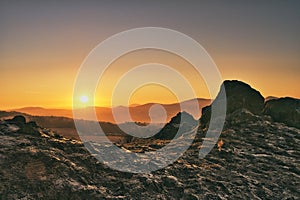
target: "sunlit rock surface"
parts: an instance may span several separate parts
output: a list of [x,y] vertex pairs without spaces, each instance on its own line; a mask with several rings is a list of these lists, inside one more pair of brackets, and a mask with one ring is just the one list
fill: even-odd
[[[147,174],[133,174],[116,171],[97,161],[80,142],[63,138],[49,130],[32,126],[26,130],[37,130],[40,135],[23,132],[19,126],[8,121],[0,121],[0,193],[1,199],[298,199],[300,195],[299,191],[300,179],[300,130],[281,123],[273,122],[269,117],[256,115],[246,109],[242,109],[229,115],[218,143],[210,153],[203,159],[199,160],[198,155],[206,129],[199,129],[196,139],[188,151],[174,163],[160,170]],[[151,139],[143,143],[133,142],[119,147],[135,152],[155,151],[168,141]],[[113,155],[122,160],[122,155]]]

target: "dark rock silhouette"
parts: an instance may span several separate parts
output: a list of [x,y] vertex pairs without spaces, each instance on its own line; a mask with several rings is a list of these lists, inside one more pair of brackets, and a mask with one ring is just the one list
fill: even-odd
[[26,124],[26,119],[25,117],[21,115],[16,115],[18,116],[13,117],[13,119],[9,119],[5,121],[7,126],[9,130],[12,130],[9,132],[16,132],[24,134],[29,134],[37,136],[40,136],[40,134],[38,130],[37,131],[38,126],[35,121],[31,121],[27,123]]
[[[197,125],[197,121],[189,114],[186,112],[180,112],[175,116],[163,127],[161,131],[154,136],[155,139],[171,140],[171,139],[180,137],[182,134],[187,132]],[[177,133],[177,137],[176,135]]]
[[26,121],[25,117],[21,115],[18,115],[16,116],[12,119],[9,121],[17,123],[24,124],[26,123]]
[[285,98],[273,99],[266,102],[264,108],[263,113],[267,115],[270,115],[274,121],[279,122],[286,123],[287,125],[295,127],[300,128],[300,100],[288,97]]
[[24,116],[20,115],[17,115],[11,119],[6,120],[7,123],[14,125],[20,128],[24,127],[26,123],[26,118]]
[[[225,89],[226,94],[227,108],[226,113],[227,115],[236,111],[236,110],[245,109],[249,110],[251,113],[256,114],[261,114],[264,106],[264,97],[256,90],[247,84],[243,82],[235,80],[231,81],[227,80],[223,82],[223,85]],[[211,113],[211,106],[207,106],[202,109],[202,115],[200,119],[201,124],[205,126],[210,121]],[[213,105],[215,101],[220,101],[220,93],[219,93],[213,103]]]

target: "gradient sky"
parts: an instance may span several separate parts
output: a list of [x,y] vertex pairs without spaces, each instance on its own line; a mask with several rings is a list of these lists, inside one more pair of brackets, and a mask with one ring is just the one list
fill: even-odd
[[[38,1],[0,1],[0,82],[1,88],[0,109],[7,109],[28,106],[59,107],[71,107],[73,84],[78,70],[83,60],[96,45],[113,34],[133,28],[150,26],[170,28],[186,34],[198,41],[209,53],[219,68],[223,79],[238,79],[246,82],[261,92],[263,96],[289,96],[300,98],[299,80],[300,70],[300,1],[274,1],[163,1],[65,1],[61,2],[51,1],[46,2]],[[143,88],[131,98],[130,103],[143,103],[151,101],[173,102],[175,99],[170,92],[162,88],[153,88]],[[210,98],[200,79],[199,83],[201,92],[196,92],[199,97]],[[109,95],[103,94],[97,103],[100,107],[108,105]],[[124,63],[134,62],[128,58]],[[144,94],[148,94],[147,99]],[[156,94],[166,94],[161,96]]]

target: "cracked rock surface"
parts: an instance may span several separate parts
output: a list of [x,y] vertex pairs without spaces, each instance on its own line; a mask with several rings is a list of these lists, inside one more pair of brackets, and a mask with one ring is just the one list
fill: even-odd
[[[191,147],[174,163],[164,168],[149,174],[135,174],[116,171],[101,163],[89,153],[81,142],[60,137],[49,130],[37,127],[32,123],[17,122],[0,121],[0,199],[299,199],[300,173],[300,130],[280,123],[273,122],[270,118],[256,115],[246,110],[240,110],[228,116],[225,126],[218,142],[210,153],[203,159],[199,159],[198,156],[206,129],[199,129],[196,137]],[[154,151],[165,145],[166,141],[152,139],[144,142],[135,141],[119,146],[128,151],[144,153]],[[125,159],[120,155],[113,155],[120,160]]]

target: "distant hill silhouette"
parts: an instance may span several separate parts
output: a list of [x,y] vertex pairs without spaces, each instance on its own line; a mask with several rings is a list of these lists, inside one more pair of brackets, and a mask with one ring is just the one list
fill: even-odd
[[[162,121],[160,116],[154,117],[154,123],[165,123],[169,121],[174,116],[179,112],[184,111],[192,114],[194,118],[198,119],[201,114],[201,109],[211,103],[210,99],[197,98],[199,99],[193,99],[185,101],[181,103],[185,109],[181,110],[179,103],[167,104],[158,104],[165,108],[167,116],[166,121]],[[64,117],[73,118],[73,114],[71,109],[51,109],[39,107],[23,107],[25,108],[13,109],[10,111],[15,111],[32,115],[39,116],[59,116]],[[128,122],[126,117],[126,113],[127,107],[123,106],[113,107],[115,108],[101,107],[97,107],[95,108],[97,115],[99,121],[103,121],[108,122],[115,123],[115,121],[112,112],[112,108],[119,115],[121,119],[121,123]],[[157,103],[148,103],[141,105],[130,105],[129,110],[133,121],[140,122],[144,122],[149,123],[150,121],[149,113],[149,109]],[[196,100],[199,106],[199,111],[192,109],[193,102]],[[90,107],[85,109],[91,109]],[[91,120],[90,118],[86,120]]]
[[[34,121],[39,126],[50,129],[63,136],[67,138],[79,140],[80,139],[75,127],[74,120],[71,118],[55,116],[35,116],[18,112],[13,111],[13,112],[0,111],[0,120],[4,120],[12,118],[17,116],[21,116],[28,121]],[[126,136],[126,134],[115,124],[108,122],[99,122],[104,132],[108,135]],[[88,120],[87,123],[89,123]]]

